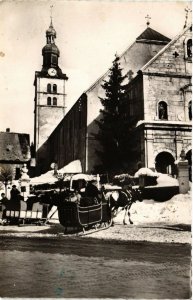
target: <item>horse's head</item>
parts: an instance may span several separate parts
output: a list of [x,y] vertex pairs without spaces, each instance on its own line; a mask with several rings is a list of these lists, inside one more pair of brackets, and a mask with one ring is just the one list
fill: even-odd
[[142,193],[141,189],[137,188],[138,189],[133,189],[133,199],[135,202],[138,201],[142,202],[143,200]]
[[119,196],[120,195],[118,191],[114,191],[111,193],[111,197],[116,201],[118,200]]

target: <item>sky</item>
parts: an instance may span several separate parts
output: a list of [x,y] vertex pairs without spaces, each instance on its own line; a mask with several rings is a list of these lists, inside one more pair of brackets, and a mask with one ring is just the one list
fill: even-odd
[[59,65],[62,70],[69,78],[66,84],[66,105],[68,111],[82,93],[86,90],[102,75],[110,68],[115,54],[122,54],[146,28],[146,15],[150,14],[150,27],[170,38],[176,36],[183,28],[185,21],[185,7],[191,8],[191,2],[183,1],[94,1],[35,0],[0,1],[0,126],[0,131],[5,131],[7,127],[13,132],[29,133],[31,141],[33,141],[33,118],[35,89],[33,85],[35,72],[41,70],[43,60],[41,51],[46,42],[45,33],[50,23],[50,6],[53,5],[52,15],[54,27],[57,33],[57,38],[55,42],[60,51]]

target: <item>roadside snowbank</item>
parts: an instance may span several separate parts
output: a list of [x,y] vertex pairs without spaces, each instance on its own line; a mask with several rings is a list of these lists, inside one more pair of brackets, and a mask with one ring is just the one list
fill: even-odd
[[[130,211],[132,220],[134,224],[139,224],[148,222],[149,223],[159,222],[159,223],[182,224],[191,224],[191,194],[190,192],[187,194],[180,194],[176,195],[168,201],[164,202],[157,202],[153,200],[145,200],[142,202],[137,202],[133,204]],[[122,223],[124,214],[124,211],[120,211],[115,219],[115,223]]]

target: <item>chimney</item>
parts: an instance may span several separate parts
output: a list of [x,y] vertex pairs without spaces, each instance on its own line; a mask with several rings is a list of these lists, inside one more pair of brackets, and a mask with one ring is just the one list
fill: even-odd
[[8,132],[10,132],[10,128],[6,128],[6,132],[10,133]]

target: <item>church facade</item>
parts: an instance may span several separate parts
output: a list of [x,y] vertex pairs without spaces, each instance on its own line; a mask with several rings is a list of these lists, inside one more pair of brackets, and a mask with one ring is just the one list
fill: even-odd
[[175,174],[175,161],[179,159],[181,150],[184,149],[191,166],[192,133],[191,135],[192,123],[192,85],[191,81],[192,61],[192,27],[188,26],[177,36],[171,41],[145,65],[139,70],[137,75],[133,81],[128,84],[127,94],[128,114],[129,120],[134,118],[136,125],[134,132],[139,154],[138,161],[142,165],[156,170],[165,173]]
[[[132,138],[133,144],[139,154],[136,161],[132,161],[128,156],[128,172],[137,170],[139,164],[148,167],[169,173],[174,173],[174,161],[179,158],[182,147],[191,161],[191,64],[191,26],[187,26],[177,37],[171,40],[148,26],[141,35],[137,37],[135,41],[120,57],[120,63],[123,70],[123,75],[127,75],[127,81],[126,102],[128,118],[135,121]],[[83,172],[93,172],[95,168],[100,162],[96,154],[96,150],[102,148],[94,136],[98,131],[98,127],[95,121],[100,118],[101,103],[99,97],[104,97],[104,91],[101,85],[104,80],[108,80],[108,70],[104,75],[99,78],[88,90],[83,93],[63,119],[58,123],[53,124],[53,130],[47,139],[45,138],[42,145],[36,146],[37,154],[37,165],[40,173],[47,171],[52,162],[56,162],[60,168],[74,160],[79,159],[82,164]],[[35,124],[36,131],[40,131]]]

